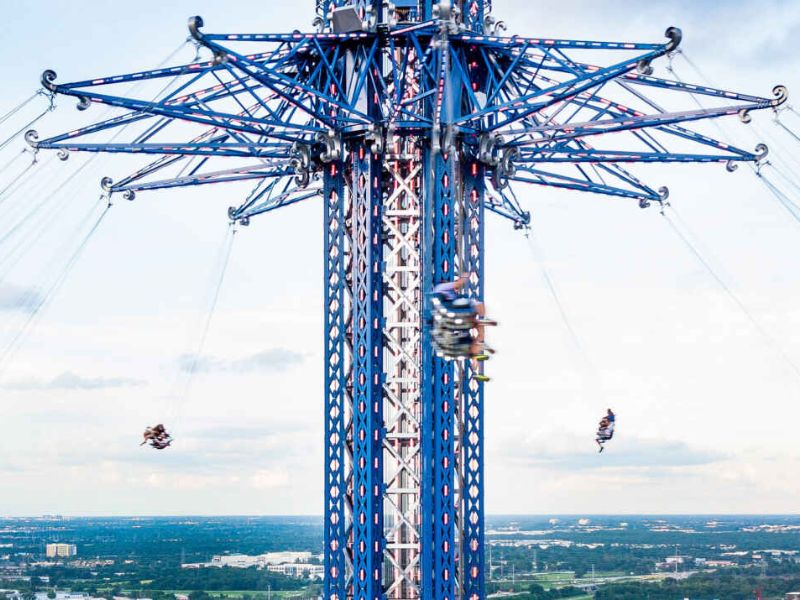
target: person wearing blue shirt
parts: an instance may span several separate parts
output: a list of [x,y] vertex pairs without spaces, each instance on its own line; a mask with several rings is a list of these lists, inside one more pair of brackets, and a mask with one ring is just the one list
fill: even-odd
[[602,453],[604,449],[604,443],[612,439],[614,434],[615,424],[615,413],[609,408],[606,415],[602,419],[599,424],[599,428],[597,433],[596,442],[599,447],[599,452]]
[[469,275],[464,275],[451,282],[444,282],[436,285],[433,290],[433,294],[438,297],[443,304],[460,308],[469,308],[474,316],[474,328],[477,333],[470,341],[469,354],[473,364],[473,369],[476,373],[475,378],[480,381],[490,381],[481,371],[478,362],[486,360],[489,356],[485,353],[490,351],[486,346],[484,341],[486,324],[494,325],[494,322],[486,318],[486,311],[484,303],[476,299],[463,297],[459,293],[469,281]]

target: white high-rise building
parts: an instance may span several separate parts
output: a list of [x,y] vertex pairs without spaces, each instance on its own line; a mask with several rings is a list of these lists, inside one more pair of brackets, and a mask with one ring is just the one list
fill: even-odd
[[76,545],[72,544],[58,543],[46,544],[46,556],[49,558],[62,557],[67,558],[77,555],[77,550]]

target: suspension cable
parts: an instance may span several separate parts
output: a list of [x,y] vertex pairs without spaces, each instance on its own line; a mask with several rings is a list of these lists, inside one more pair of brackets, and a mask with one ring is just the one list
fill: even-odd
[[0,119],[0,125],[6,121],[18,112],[24,108],[31,102],[39,95],[44,93],[42,89],[40,89],[35,92],[28,98],[12,109],[3,115]]
[[570,340],[574,347],[579,353],[583,354],[583,347],[569,317],[565,306],[561,299],[557,289],[546,265],[542,250],[534,238],[532,231],[529,227],[524,234],[526,239],[534,261],[539,266],[542,278],[558,310],[562,322],[569,335]]
[[[720,287],[747,318],[753,327],[770,347],[777,352],[800,380],[800,368],[769,333],[761,326],[752,313],[738,296],[717,273],[697,248],[681,230],[676,225],[666,212],[662,209],[661,214],[671,229]],[[677,217],[680,218],[674,207],[670,207]]]
[[[792,217],[800,224],[800,207],[796,204],[782,191],[760,171],[756,173],[759,178],[773,195]],[[776,173],[780,173],[777,169]]]
[[775,119],[775,123],[784,130],[792,137],[797,141],[800,142],[800,136],[778,119]]
[[533,259],[539,267],[542,278],[558,310],[560,318],[570,340],[572,348],[578,356],[580,365],[579,372],[584,392],[587,396],[595,396],[596,401],[602,400],[604,404],[608,404],[604,381],[599,371],[595,366],[574,327],[571,319],[553,278],[548,270],[543,250],[534,237],[531,228],[527,227],[524,232]]
[[7,146],[14,141],[14,139],[40,120],[55,108],[55,104],[51,103],[45,110],[21,128],[1,142],[0,143],[0,150],[3,150]]
[[14,165],[22,156],[29,152],[27,149],[23,149],[22,151],[18,153],[7,162],[0,170],[0,176],[4,173]]
[[60,184],[51,192],[44,197],[40,202],[36,204],[20,219],[7,231],[0,237],[0,246],[4,243],[29,219],[44,206],[54,198],[70,184],[92,161],[93,157],[91,157],[82,164]]
[[[32,309],[21,328],[0,354],[0,374],[2,372],[32,326],[35,320],[58,292],[77,262],[111,207],[110,199],[105,196],[100,197],[108,201],[105,208],[85,235],[78,246],[70,256],[69,260],[53,282],[42,295],[32,298],[35,302]],[[82,171],[97,158],[96,153],[82,164],[64,181],[28,214],[35,213],[48,201],[62,190]],[[55,108],[52,97],[50,106],[38,116],[12,135],[0,143],[0,150],[6,147],[18,135],[34,124]],[[151,107],[178,77],[188,70],[184,69],[162,88],[151,102]],[[189,41],[183,42],[166,58],[162,61],[161,65],[165,64],[175,56]],[[13,227],[11,232],[7,232],[1,241],[6,241],[26,219],[22,219]],[[130,124],[126,124],[115,132],[111,139],[115,140]],[[21,174],[10,185],[3,189],[0,195],[5,192],[21,178]],[[17,191],[22,186],[18,185],[6,198]],[[26,173],[36,162],[35,161],[25,169]],[[138,81],[134,88],[144,83]],[[226,265],[230,251],[226,256]],[[80,227],[86,225],[84,220]],[[4,120],[11,115],[5,115]]]
[[8,364],[36,319],[58,292],[72,270],[77,263],[83,252],[108,213],[112,205],[109,201],[92,226],[83,237],[56,278],[46,290],[44,294],[39,296],[27,318],[18,332],[6,346],[0,354],[0,374]]
[[[7,198],[4,198],[4,195],[13,187],[38,163],[35,160],[29,164],[19,173],[2,189],[0,189],[0,206],[4,203]],[[10,197],[14,192],[8,195]]]
[[211,298],[203,319],[200,337],[190,362],[185,381],[174,405],[171,417],[177,422],[181,409],[189,398],[193,382],[199,366],[200,360],[205,349],[208,336],[228,270],[234,242],[237,230],[234,223],[230,223],[220,250],[220,257],[217,262],[220,266],[213,283],[213,289]]
[[779,169],[768,160],[764,167],[771,167],[777,175],[781,178],[790,186],[799,192],[800,192],[800,184],[796,181],[787,175],[783,170]]
[[[764,184],[771,193],[796,221],[800,222],[800,207],[794,202],[762,173],[761,167],[748,163],[749,167]],[[679,50],[676,54],[680,54],[689,65],[709,86],[713,84],[683,51]],[[764,166],[769,166],[788,183],[800,191],[800,186],[768,160]],[[776,115],[775,122],[800,142],[799,137],[779,120]],[[714,120],[713,124],[724,136],[731,136],[723,128],[721,124]],[[678,81],[682,81],[670,62],[668,69]],[[688,93],[699,107],[704,108],[693,92]],[[790,168],[784,159],[779,158],[787,168]],[[788,107],[790,111],[795,112],[792,108]]]

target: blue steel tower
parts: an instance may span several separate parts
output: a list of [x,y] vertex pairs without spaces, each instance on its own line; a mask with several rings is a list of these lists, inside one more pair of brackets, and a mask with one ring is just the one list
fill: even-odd
[[[505,36],[487,0],[317,0],[315,32],[208,34],[198,16],[189,21],[191,37],[211,58],[184,65],[62,84],[50,70],[42,78],[50,93],[75,96],[82,111],[97,103],[119,109],[117,115],[44,140],[31,130],[26,139],[38,149],[57,149],[63,159],[71,152],[153,154],[153,161],[120,181],[102,180],[106,190],[132,200],[139,191],[252,180],[253,190],[241,205],[229,208],[229,218],[246,226],[251,218],[301,201],[319,203],[323,214],[325,320],[324,593],[326,600],[481,600],[485,599],[484,390],[465,363],[441,359],[432,351],[426,315],[428,295],[434,285],[468,273],[467,295],[484,298],[485,217],[492,212],[523,229],[531,219],[512,191],[520,183],[610,195],[645,206],[666,200],[666,188],[654,189],[629,172],[627,163],[670,162],[717,162],[733,170],[737,161],[759,161],[767,152],[763,145],[750,153],[685,127],[688,122],[733,115],[746,122],[750,111],[776,107],[786,99],[786,89],[776,86],[771,97],[754,96],[653,77],[651,62],[677,50],[681,30],[669,28],[664,43],[625,43]],[[133,98],[129,83],[158,80],[170,82],[157,100]],[[691,95],[704,101],[706,108],[671,108]],[[127,132],[127,141],[107,141],[109,131]]]

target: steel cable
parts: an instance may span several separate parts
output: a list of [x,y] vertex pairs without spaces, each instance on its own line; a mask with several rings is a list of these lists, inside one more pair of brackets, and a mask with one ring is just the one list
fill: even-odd
[[6,121],[18,112],[24,108],[31,102],[39,95],[43,93],[43,90],[38,90],[27,99],[3,115],[0,119],[0,125]]
[[18,153],[5,164],[0,170],[0,176],[4,173],[19,160],[22,156],[28,152],[27,148],[22,150],[22,151]]
[[[726,294],[733,303],[741,310],[755,330],[759,333],[767,344],[778,353],[786,364],[800,380],[800,368],[769,333],[762,327],[744,303],[717,273],[697,248],[681,230],[676,225],[663,209],[662,215],[670,228]],[[674,208],[670,207],[673,212],[679,217]]]
[[[47,289],[46,293],[37,299],[31,312],[20,329],[0,355],[0,373],[8,362],[37,317],[57,292],[68,276],[107,213],[111,206],[110,202],[87,233],[71,256],[66,265],[51,286]],[[41,202],[28,212],[27,216],[19,221],[0,240],[0,244],[11,237],[24,222],[60,192],[81,172],[96,159],[98,155],[93,155],[75,171]],[[2,143],[0,151],[17,135],[32,125],[53,109],[52,102],[50,107],[35,119]],[[152,106],[160,97],[186,69],[181,73],[172,78],[156,95],[151,102]],[[182,42],[161,64],[165,64],[183,48],[187,42]],[[127,128],[128,123],[115,132],[111,139],[112,142]],[[139,81],[132,89],[143,83]],[[15,192],[22,186],[18,186],[11,193]],[[29,165],[26,171],[33,166]],[[8,187],[2,191],[8,191]]]
[[769,161],[764,166],[771,167],[774,172],[781,178],[791,187],[799,193],[800,193],[800,184],[781,169],[777,168],[777,167]]
[[[2,205],[5,201],[4,195],[22,179],[38,162],[33,161],[27,166],[18,174],[2,189],[0,189],[0,205]],[[14,192],[8,195],[10,197]]]
[[779,120],[776,119],[775,121],[777,125],[783,129],[791,136],[797,141],[800,142],[800,136],[797,135],[794,131],[787,127],[784,123]]
[[86,161],[81,165],[70,175],[54,190],[45,196],[43,200],[36,204],[20,219],[8,230],[0,237],[0,246],[16,233],[22,225],[62,191],[92,162],[94,157]]
[[600,373],[590,358],[575,329],[569,316],[568,312],[555,283],[547,267],[543,251],[534,238],[531,229],[526,229],[525,234],[533,260],[539,267],[542,278],[557,308],[561,320],[568,335],[574,351],[578,356],[580,364],[579,371],[585,393],[589,396],[593,396],[598,400],[602,400],[603,404],[608,404],[604,381]]
[[574,346],[574,349],[583,355],[583,347],[575,331],[564,305],[547,268],[542,251],[534,239],[532,233],[529,229],[525,234],[526,239],[534,261],[538,264],[543,279],[549,292],[558,310],[562,322],[569,335],[570,340]]
[[42,312],[57,293],[76,264],[87,246],[111,208],[111,203],[107,204],[92,226],[83,237],[56,278],[43,294],[38,297],[21,328],[0,354],[0,374],[1,374],[27,334],[35,320]]
[[[753,172],[765,185],[772,194],[796,221],[800,222],[800,208],[785,194],[763,175],[758,167],[748,162],[748,165]],[[708,85],[712,85],[712,83],[689,58],[683,51],[678,52],[690,66]],[[800,186],[792,179],[774,166],[771,162],[767,162],[765,166],[770,166],[792,186],[800,190]],[[716,121],[711,121],[724,136],[732,137],[729,133],[724,130],[720,123]],[[800,141],[798,137],[782,123],[776,119],[775,123],[782,127],[791,135]],[[704,108],[693,92],[688,93],[699,107]],[[674,75],[677,80],[682,82],[682,80],[674,70],[670,63],[669,71]],[[788,162],[780,156],[779,159],[788,168],[789,166]],[[790,107],[787,109],[796,114],[798,114]],[[770,141],[776,141],[770,135]],[[757,137],[754,133],[752,137]]]
[[[216,262],[218,271],[214,277],[211,298],[203,317],[201,332],[199,340],[190,359],[186,373],[186,378],[180,392],[171,408],[168,415],[173,421],[173,426],[179,422],[183,407],[189,398],[194,378],[198,370],[219,300],[230,262],[236,231],[235,225],[231,222],[223,240],[218,258]],[[170,395],[175,396],[174,388]]]
[[36,117],[14,133],[0,143],[0,152],[7,146],[15,140],[17,136],[23,133],[30,127],[36,123],[54,109],[55,105],[51,104],[51,105]]
[[779,202],[799,224],[800,222],[800,207],[796,204],[761,172],[756,173],[759,178]]

